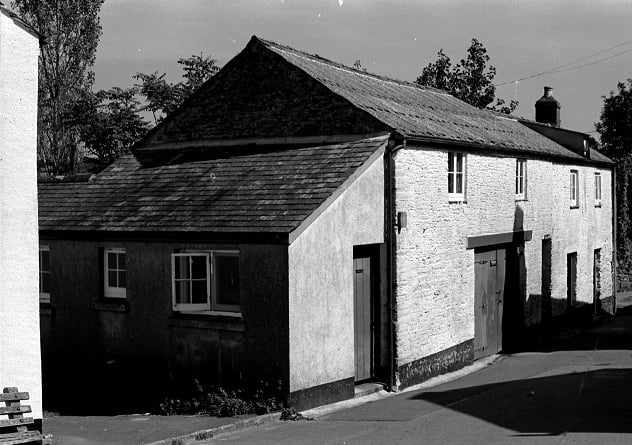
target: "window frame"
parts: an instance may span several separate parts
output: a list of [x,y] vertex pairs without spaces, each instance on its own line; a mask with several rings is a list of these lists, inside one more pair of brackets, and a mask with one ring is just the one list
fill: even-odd
[[595,207],[601,207],[602,201],[602,187],[601,174],[600,172],[596,172],[594,173],[595,183]]
[[[516,201],[527,200],[527,159],[516,159],[516,170],[515,193],[515,197]],[[522,168],[522,171],[519,170]]]
[[[184,250],[179,252],[175,252],[171,254],[172,277],[172,310],[176,312],[185,313],[220,315],[237,316],[241,316],[241,303],[237,305],[220,304],[217,300],[218,293],[215,269],[217,256],[227,256],[239,258],[240,254],[239,250]],[[176,257],[202,256],[206,258],[207,283],[207,296],[206,303],[202,304],[198,303],[190,303],[184,304],[176,302],[176,279],[175,277]],[[179,281],[185,281],[180,278]]]
[[[448,202],[466,202],[467,171],[467,154],[463,152],[449,151],[448,154]],[[461,192],[457,192],[457,179],[458,175],[462,175],[461,188],[462,188]],[[457,169],[459,155],[462,161],[461,163],[462,167],[460,173]],[[452,188],[453,192],[450,192],[450,185]],[[452,155],[452,163],[450,160]]]
[[[39,260],[38,272],[39,284],[39,303],[50,303],[50,274],[51,276],[50,267],[50,245],[40,245],[39,248],[38,258]],[[43,273],[47,273],[49,276],[49,287],[48,292],[42,292],[42,277]],[[44,271],[42,267],[42,252],[49,252],[49,265],[48,270]]]
[[579,208],[579,174],[578,170],[571,170],[570,173],[570,185],[569,183],[570,193],[569,197],[570,201],[570,208]]
[[[110,298],[123,299],[127,298],[127,265],[126,250],[125,248],[109,247],[105,247],[103,250],[103,294],[104,298]],[[117,271],[117,283],[118,281],[118,273],[121,271],[125,271],[125,287],[111,286],[109,284],[109,271]],[[114,269],[109,268],[108,253],[113,253],[117,255],[117,261],[116,268]],[[122,253],[125,255],[125,269],[120,269],[118,266],[118,255]]]

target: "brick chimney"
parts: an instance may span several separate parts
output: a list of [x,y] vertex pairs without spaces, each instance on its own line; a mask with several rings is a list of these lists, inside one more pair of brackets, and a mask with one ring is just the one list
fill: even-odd
[[560,111],[561,105],[552,95],[553,88],[545,85],[544,90],[544,95],[535,102],[535,120],[540,123],[550,124],[556,127],[560,127]]

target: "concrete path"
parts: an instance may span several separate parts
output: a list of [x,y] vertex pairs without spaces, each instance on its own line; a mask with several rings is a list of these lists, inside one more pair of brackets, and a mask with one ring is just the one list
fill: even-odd
[[534,443],[539,444],[632,444],[632,307],[621,310],[615,319],[606,320],[603,325],[583,330],[569,328],[546,343],[529,347],[525,352],[503,356],[491,365],[453,381],[431,388],[405,393],[320,417],[312,421],[279,422],[243,430],[196,443],[201,444],[418,444]]

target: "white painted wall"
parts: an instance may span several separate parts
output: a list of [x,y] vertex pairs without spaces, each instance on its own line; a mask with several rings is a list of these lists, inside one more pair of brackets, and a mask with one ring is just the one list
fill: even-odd
[[383,243],[384,233],[384,174],[383,157],[379,156],[351,185],[289,246],[289,324],[290,358],[290,392],[354,377],[354,352],[353,245]]
[[[466,249],[466,237],[513,231],[517,207],[523,211],[523,230],[533,230],[533,239],[525,243],[527,278],[525,293],[525,315],[529,324],[540,321],[541,268],[542,240],[546,234],[552,238],[552,299],[566,300],[566,254],[577,251],[578,265],[577,300],[592,303],[592,287],[593,249],[602,248],[602,298],[612,296],[612,199],[610,170],[600,169],[602,177],[602,208],[594,206],[594,167],[581,167],[530,159],[527,163],[527,201],[515,202],[515,159],[486,156],[469,153],[467,157],[467,203],[448,203],[447,188],[447,152],[421,149],[403,149],[396,154],[396,211],[408,211],[408,226],[397,238],[397,324],[396,329],[399,366],[451,347],[474,337],[474,249]],[[570,169],[578,169],[580,177],[580,207],[571,210],[569,200]]]
[[37,93],[39,40],[19,26],[8,16],[0,11],[0,387],[15,386],[30,393],[34,418],[42,418],[42,403],[39,325],[38,252],[36,143],[37,135]]

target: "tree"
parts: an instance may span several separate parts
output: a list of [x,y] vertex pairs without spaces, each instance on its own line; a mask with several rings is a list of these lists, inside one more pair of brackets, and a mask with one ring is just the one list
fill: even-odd
[[38,121],[38,155],[46,173],[53,176],[72,173],[75,168],[79,153],[81,128],[85,121],[85,113],[91,102],[91,89],[94,79],[92,68],[101,31],[98,14],[104,0],[14,0],[11,5],[20,15],[36,27],[46,38],[46,44],[41,47],[39,64]]
[[444,90],[467,103],[482,109],[489,109],[507,114],[511,113],[518,106],[518,102],[513,100],[506,106],[504,100],[498,98],[495,105],[489,106],[495,100],[495,88],[492,82],[497,72],[493,66],[486,67],[490,59],[484,46],[474,37],[468,50],[467,59],[463,59],[453,67],[450,59],[442,49],[438,52],[436,61],[427,65],[422,71],[421,75],[416,79],[416,83]]
[[600,133],[601,151],[616,162],[617,181],[616,186],[617,212],[617,261],[619,270],[629,277],[632,273],[632,218],[630,214],[632,203],[632,79],[628,79],[627,84],[620,82],[617,86],[617,92],[611,91],[608,96],[603,96],[604,102],[599,122],[595,124],[596,130]]
[[140,116],[140,101],[136,98],[139,92],[137,87],[125,89],[115,87],[109,90],[101,90],[94,95],[85,125],[82,127],[81,138],[85,145],[87,151],[98,159],[99,169],[103,168],[118,158],[128,148],[145,134],[149,127],[148,123]]
[[135,85],[148,104],[142,109],[152,112],[155,123],[159,122],[181,105],[183,101],[199,88],[202,84],[219,71],[216,60],[208,57],[201,56],[194,55],[185,59],[179,59],[178,63],[183,66],[184,73],[183,75],[184,81],[175,84],[169,83],[165,80],[166,73],[160,74],[156,72],[150,74],[138,73],[132,77],[141,82]]

